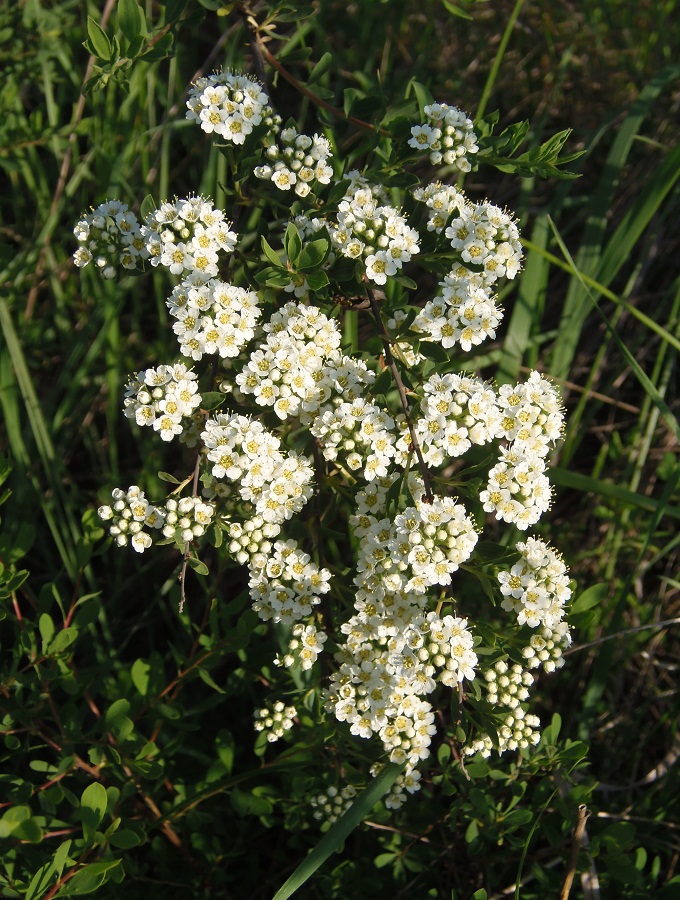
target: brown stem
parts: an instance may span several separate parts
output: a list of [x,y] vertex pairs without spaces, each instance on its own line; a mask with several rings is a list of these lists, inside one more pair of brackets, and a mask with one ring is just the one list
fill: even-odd
[[324,109],[334,117],[352,123],[365,130],[387,135],[389,132],[363,120],[345,114],[345,112],[319,97],[289,72],[269,51],[263,41],[254,19],[250,17],[255,27],[250,28],[260,53],[274,69],[300,93],[309,99],[316,105]]
[[[180,588],[180,602],[179,609],[180,615],[183,611],[186,599],[185,587],[185,583],[190,547],[189,543],[186,543],[184,548],[182,568],[179,576]],[[193,477],[192,496],[195,497],[198,495],[198,482],[200,469],[201,455],[200,452],[197,456]]]
[[576,870],[579,849],[586,843],[586,826],[587,820],[590,815],[590,811],[585,804],[581,804],[578,809],[578,820],[573,833],[569,865],[560,896],[560,900],[568,900]]
[[382,319],[379,305],[372,290],[367,288],[367,293],[372,313],[376,322],[384,351],[385,361],[393,376],[398,392],[411,440],[411,446],[417,461],[424,485],[424,501],[430,505],[433,501],[433,497],[428,470],[410,417],[410,409],[405,388],[391,351],[392,339],[387,330]]

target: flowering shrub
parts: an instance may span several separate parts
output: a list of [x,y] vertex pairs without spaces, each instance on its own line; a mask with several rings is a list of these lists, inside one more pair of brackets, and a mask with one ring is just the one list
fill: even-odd
[[[205,574],[201,553],[207,541],[247,569],[251,606],[262,620],[284,629],[284,647],[271,660],[292,675],[287,692],[311,685],[331,726],[375,743],[373,775],[388,761],[403,768],[384,803],[394,809],[420,788],[422,770],[438,731],[438,711],[454,703],[457,718],[447,736],[458,758],[527,749],[540,739],[540,724],[530,705],[538,670],[559,669],[571,637],[565,615],[570,593],[567,571],[557,551],[533,536],[517,542],[515,528],[525,533],[551,505],[547,459],[564,426],[559,396],[550,381],[534,370],[524,382],[500,385],[463,372],[465,354],[495,335],[503,314],[495,292],[500,281],[518,276],[523,253],[517,225],[511,214],[492,203],[469,198],[459,186],[406,174],[425,149],[443,176],[459,176],[485,157],[470,118],[451,105],[427,103],[420,122],[395,125],[381,165],[345,171],[326,136],[301,134],[291,122],[284,129],[263,86],[248,76],[225,72],[199,79],[188,95],[187,118],[215,137],[228,156],[240,196],[259,203],[268,230],[246,251],[228,216],[205,197],[177,198],[146,206],[139,220],[119,201],[107,201],[76,225],[78,267],[94,262],[108,278],[122,269],[165,268],[174,282],[167,301],[181,361],[139,371],[125,387],[124,414],[139,426],[151,426],[163,441],[186,444],[187,471],[169,497],[147,500],[140,487],[113,490],[113,503],[98,510],[116,544],[144,552],[155,543],[175,543],[190,566]],[[278,700],[256,712],[255,727],[274,742],[295,726],[296,708]],[[332,821],[353,798],[353,784],[316,795],[313,815]],[[489,520],[496,542],[480,540]],[[478,588],[461,588],[461,570]],[[330,555],[324,545],[330,528],[335,549]],[[287,220],[279,212],[283,195],[289,203]]]

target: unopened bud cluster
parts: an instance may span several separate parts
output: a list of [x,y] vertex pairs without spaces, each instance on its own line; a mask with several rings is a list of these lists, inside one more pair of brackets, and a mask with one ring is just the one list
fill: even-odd
[[125,203],[115,200],[110,200],[101,204],[92,212],[83,216],[75,226],[74,233],[80,245],[74,256],[74,264],[81,269],[93,261],[105,279],[115,278],[119,266],[127,270],[141,269],[144,261],[150,255],[145,242],[138,219]]
[[293,188],[296,195],[303,198],[309,195],[313,188],[315,182],[321,185],[329,184],[334,170],[327,164],[332,156],[330,144],[326,138],[316,134],[312,137],[299,133],[293,126],[282,130],[280,134],[281,149],[275,143],[264,152],[270,163],[254,168],[254,175],[261,180],[270,180],[279,190],[287,191]]
[[471,166],[468,155],[477,153],[479,149],[472,120],[458,108],[446,104],[434,103],[424,107],[424,112],[427,120],[425,124],[412,127],[411,132],[412,136],[408,143],[413,149],[429,151],[430,161],[433,165],[443,164],[452,166],[460,172],[470,172]]
[[285,735],[293,726],[297,711],[294,706],[287,706],[281,701],[277,701],[272,704],[255,711],[254,729],[259,732],[265,732],[268,742],[275,742]]

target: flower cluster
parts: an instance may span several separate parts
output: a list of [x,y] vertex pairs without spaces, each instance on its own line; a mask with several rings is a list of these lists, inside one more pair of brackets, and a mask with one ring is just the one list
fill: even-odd
[[[386,808],[395,810],[403,806],[407,799],[406,793],[413,794],[420,790],[421,773],[416,769],[400,774],[395,781],[389,794],[385,797],[384,801]],[[374,776],[378,774],[377,766],[373,766],[371,772]]]
[[199,196],[165,202],[148,216],[141,229],[152,266],[166,266],[172,274],[182,276],[190,275],[196,283],[205,282],[218,275],[218,261],[220,252],[231,252],[235,246],[237,237],[230,229],[230,224],[221,210],[215,209],[211,200]]
[[280,524],[301,510],[311,495],[312,468],[310,460],[294,451],[282,452],[279,439],[259,422],[240,415],[218,414],[215,419],[208,419],[201,437],[207,452],[207,460],[212,463],[211,474],[216,478],[237,482],[239,494],[244,501],[248,502],[265,523]]
[[485,511],[491,512],[504,521],[513,523],[523,530],[536,523],[551,504],[551,488],[546,473],[546,458],[551,447],[562,434],[563,416],[558,395],[554,387],[537,372],[532,372],[527,382],[516,385],[501,385],[496,402],[501,414],[501,435],[509,444],[501,449],[500,460],[489,472],[487,487],[480,495]]
[[[251,561],[249,587],[253,608],[264,621],[282,622],[292,624],[309,617],[321,601],[321,595],[329,591],[331,574],[329,570],[317,566],[308,554],[301,550],[296,541],[290,539],[286,541],[276,541],[270,551],[269,558],[262,567]],[[308,632],[302,631],[302,649],[317,655],[321,651],[325,637],[313,629]],[[310,660],[310,668],[313,661],[310,655],[298,652],[301,661]]]
[[302,670],[310,670],[315,663],[327,639],[327,635],[314,625],[305,625],[297,622],[292,629],[292,637],[288,644],[287,654],[275,657],[275,664],[289,668],[298,664]]
[[333,786],[328,787],[324,792],[310,798],[309,802],[313,812],[313,818],[322,823],[322,831],[327,830],[351,806],[357,792],[353,785],[347,784],[340,790]]
[[258,296],[255,292],[221,281],[215,278],[204,284],[196,284],[189,280],[181,282],[173,291],[166,304],[171,314],[176,320],[172,328],[179,341],[181,354],[197,361],[205,354],[217,354],[224,359],[237,357],[245,345],[254,338],[256,325],[261,313]]
[[412,137],[407,144],[417,150],[429,150],[432,165],[447,164],[462,172],[468,172],[472,169],[467,155],[477,153],[479,149],[472,121],[459,109],[446,104],[434,103],[424,107],[424,112],[427,120],[425,124],[411,127]]
[[256,167],[253,172],[258,179],[269,180],[280,190],[289,191],[292,187],[299,197],[304,198],[311,192],[314,182],[323,185],[329,184],[334,170],[327,164],[332,155],[330,144],[326,138],[317,134],[312,137],[299,133],[293,126],[280,131],[281,149],[274,144],[265,151],[271,164]]
[[177,435],[183,435],[185,428],[185,419],[191,418],[200,405],[202,397],[198,392],[197,376],[183,364],[179,363],[174,365],[163,365],[138,372],[128,383],[125,389],[124,414],[127,418],[134,418],[138,426],[150,426],[159,433],[162,440],[170,441]]
[[280,420],[315,411],[331,391],[329,375],[325,370],[326,361],[330,359],[340,363],[339,347],[341,336],[336,322],[329,319],[316,307],[299,304],[291,301],[274,314],[263,328],[267,339],[254,350],[245,366],[234,379],[241,395],[252,395],[258,405],[272,408]]
[[439,285],[442,291],[432,300],[427,302],[411,324],[413,330],[424,335],[426,339],[440,343],[446,350],[459,345],[462,350],[467,352],[488,338],[496,337],[496,329],[502,318],[502,310],[498,307],[490,290],[482,284],[477,284],[469,276],[461,277],[455,274],[449,274]]
[[139,486],[131,485],[126,492],[116,487],[112,492],[113,506],[104,505],[99,507],[98,514],[103,521],[111,521],[109,532],[118,546],[126,546],[129,542],[135,550],[141,553],[152,544],[151,536],[144,527],[158,529],[164,525],[165,511],[149,503]]
[[363,260],[367,278],[380,286],[385,284],[388,276],[395,275],[410,258],[419,252],[419,237],[417,232],[407,224],[405,217],[394,208],[383,201],[382,191],[379,187],[368,184],[365,180],[354,177],[349,191],[339,205],[336,223],[330,227],[331,240],[334,248],[342,255],[352,259]]
[[[222,258],[237,242],[224,213],[201,196],[164,202],[139,226],[123,205],[109,204],[78,224],[80,266],[94,258],[107,277],[111,266],[133,267],[146,258],[177,277],[167,302],[182,357],[196,362],[207,385],[202,398],[196,374],[182,363],[139,371],[126,386],[125,415],[170,441],[177,435],[197,453],[194,497],[171,496],[161,508],[151,505],[137,487],[113,492],[114,503],[99,510],[117,543],[145,550],[155,528],[184,552],[209,530],[239,564],[247,566],[252,609],[287,635],[275,665],[309,672],[329,643],[336,663],[322,695],[326,711],[358,737],[377,739],[389,761],[406,766],[385,802],[396,809],[419,787],[418,764],[428,757],[435,730],[435,698],[445,687],[459,694],[468,754],[521,749],[537,742],[539,721],[527,711],[536,668],[556,669],[570,638],[564,608],[570,594],[566,569],[557,553],[535,537],[517,544],[521,561],[498,576],[503,609],[514,614],[511,628],[488,643],[488,629],[458,570],[493,565],[477,542],[481,528],[455,493],[450,478],[458,478],[463,498],[475,491],[485,512],[525,530],[538,520],[552,500],[545,461],[562,431],[563,416],[556,389],[536,371],[523,384],[494,386],[475,376],[453,373],[454,362],[434,372],[425,359],[427,341],[466,352],[495,336],[502,314],[494,292],[499,278],[515,278],[523,259],[518,230],[512,216],[488,202],[473,204],[456,186],[434,183],[414,191],[408,220],[387,189],[352,171],[324,207],[332,177],[330,141],[286,128],[275,138],[278,123],[259,84],[245,76],[223,73],[200,79],[189,94],[188,117],[235,146],[261,134],[267,161],[254,174],[294,198],[313,194],[314,211],[296,217],[284,240],[284,256],[264,243],[269,265],[258,273],[251,262]],[[446,260],[436,296],[416,309],[401,301],[394,285],[379,293],[394,338],[392,352],[408,372],[395,392],[383,365],[343,352],[346,331],[329,311],[337,301],[396,277],[420,250]],[[424,109],[429,121],[412,129],[411,147],[427,150],[433,163],[466,172],[478,148],[470,120],[456,108],[436,103]],[[255,727],[274,742],[290,728],[297,711],[279,701],[256,712]],[[330,824],[352,799],[354,788],[329,789],[312,800],[315,817]],[[330,557],[343,562],[345,579],[333,578],[321,552],[314,556],[314,535],[334,532],[340,514],[344,531]],[[458,460],[470,450],[493,444],[474,461],[487,473],[476,489]],[[484,727],[465,719],[467,706],[480,698]],[[316,491],[314,510],[296,522]],[[325,507],[326,488],[336,485],[332,503]],[[228,267],[234,283],[220,279]]]
[[437,182],[414,190],[413,195],[415,199],[425,204],[428,210],[427,230],[439,235],[454,212],[463,215],[469,203],[464,193],[454,186]]
[[186,118],[199,123],[202,130],[209,134],[215,134],[234,145],[242,145],[255,128],[263,122],[269,131],[275,132],[280,124],[280,118],[274,114],[269,103],[269,98],[257,81],[245,75],[225,71],[212,74],[198,79],[189,91]]
[[451,218],[444,232],[452,247],[459,255],[463,277],[468,274],[471,266],[473,272],[479,275],[483,284],[492,285],[501,277],[514,279],[520,268],[523,254],[517,224],[508,213],[496,206],[487,202],[473,204],[468,201],[463,210],[458,215]]
[[212,520],[215,510],[214,504],[205,502],[198,497],[188,496],[180,499],[170,498],[165,503],[165,519],[162,531],[165,538],[172,539],[180,546],[187,544],[204,535]]
[[498,578],[503,596],[502,607],[517,614],[517,623],[538,630],[522,653],[531,669],[542,665],[545,671],[550,672],[563,665],[562,650],[569,646],[571,640],[568,625],[563,620],[566,612],[565,605],[571,597],[567,569],[559,554],[539,539],[530,537],[527,541],[517,543],[516,547],[522,558],[508,571],[499,572]]
[[127,205],[117,200],[110,200],[101,204],[92,212],[83,216],[75,226],[74,233],[80,245],[74,254],[74,263],[81,269],[94,260],[95,264],[101,271],[104,278],[109,279],[115,277],[118,265],[127,270],[142,269],[143,261],[149,256],[139,222]]
[[281,701],[277,701],[270,705],[255,711],[254,729],[258,732],[266,732],[267,742],[275,742],[285,735],[293,726],[297,711],[294,706],[287,706]]

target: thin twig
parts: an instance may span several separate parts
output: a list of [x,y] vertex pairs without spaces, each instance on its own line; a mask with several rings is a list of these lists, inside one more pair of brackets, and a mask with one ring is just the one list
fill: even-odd
[[577,866],[578,856],[579,850],[587,843],[586,826],[587,820],[590,815],[590,811],[585,804],[581,804],[578,809],[578,819],[573,834],[569,864],[560,896],[560,900],[568,900]]
[[287,81],[300,93],[309,99],[316,105],[324,109],[334,117],[352,123],[365,130],[389,136],[389,132],[363,120],[348,115],[342,110],[315,94],[305,85],[293,76],[268,50],[257,28],[255,20],[251,18],[255,26],[250,29],[255,39],[262,57]]
[[670,619],[630,628],[603,637],[588,643],[575,646],[563,651],[563,657],[601,644],[607,641],[619,638],[626,635],[640,632],[648,629],[659,628],[680,624],[680,618]]
[[410,416],[410,409],[405,388],[391,351],[392,339],[387,330],[382,319],[379,305],[372,291],[367,288],[367,293],[372,313],[377,324],[384,351],[385,361],[393,376],[398,392],[411,440],[411,447],[416,458],[423,480],[424,486],[425,502],[429,504],[433,503],[433,494],[430,483],[429,474]]
[[[185,587],[185,581],[190,551],[190,545],[187,541],[184,548],[182,568],[179,576],[180,588],[180,598],[179,613],[182,614],[186,598]],[[198,494],[198,482],[200,469],[201,455],[200,452],[197,456],[193,477],[192,496],[197,498]]]

